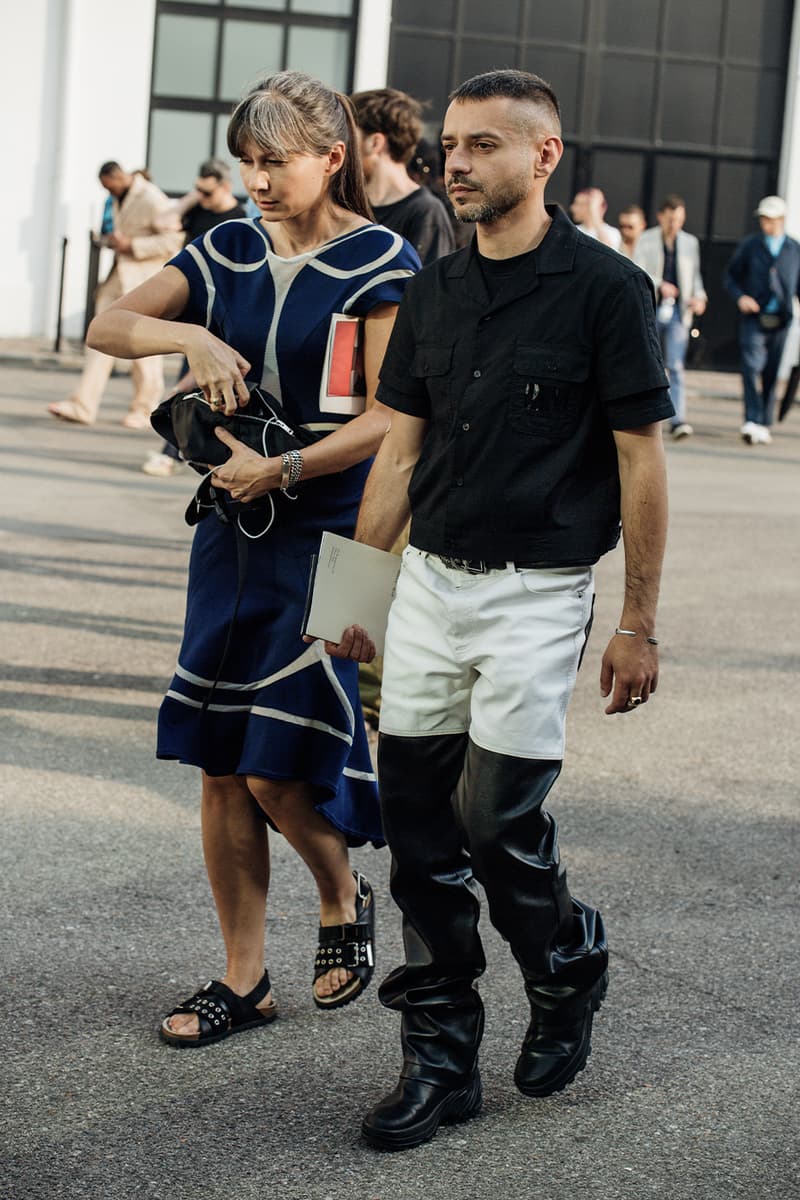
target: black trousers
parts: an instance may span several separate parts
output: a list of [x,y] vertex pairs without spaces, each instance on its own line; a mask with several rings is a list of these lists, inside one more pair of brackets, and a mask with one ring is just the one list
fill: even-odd
[[381,734],[379,744],[379,775],[384,829],[392,854],[391,892],[402,913],[406,962],[387,977],[379,989],[382,1004],[402,1013],[403,1073],[435,1083],[454,1085],[474,1071],[483,1028],[483,1008],[475,983],[487,965],[477,930],[480,904],[476,880],[485,888],[492,923],[509,944],[529,986],[551,990],[565,1000],[586,990],[605,972],[608,956],[602,919],[596,911],[571,898],[558,852],[556,822],[542,805],[561,768],[561,760],[528,760],[486,751],[462,735],[403,737]]

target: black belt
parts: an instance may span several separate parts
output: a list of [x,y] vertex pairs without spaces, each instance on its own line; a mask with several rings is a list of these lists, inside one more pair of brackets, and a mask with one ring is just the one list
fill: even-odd
[[505,570],[510,564],[515,570],[538,569],[547,569],[547,564],[541,562],[507,561],[472,560],[436,555],[443,564],[450,569],[460,570],[470,574],[485,574],[495,570]]

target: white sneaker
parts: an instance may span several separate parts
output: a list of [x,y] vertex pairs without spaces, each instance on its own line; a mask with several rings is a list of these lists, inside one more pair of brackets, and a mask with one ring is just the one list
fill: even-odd
[[179,465],[179,461],[165,454],[157,452],[151,452],[148,457],[142,465],[142,471],[150,476],[161,477],[167,477],[172,475],[176,470]]
[[688,422],[681,422],[671,428],[671,437],[675,440],[680,440],[692,435],[694,432],[693,428]]
[[740,429],[740,434],[745,442],[750,445],[755,445],[758,441],[758,431],[760,427],[753,422],[747,420]]
[[772,440],[771,434],[768,428],[759,424],[756,428],[756,439],[759,444],[771,444]]

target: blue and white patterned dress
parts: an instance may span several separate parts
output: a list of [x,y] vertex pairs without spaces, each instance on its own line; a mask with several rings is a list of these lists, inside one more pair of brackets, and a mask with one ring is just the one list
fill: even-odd
[[[328,657],[319,641],[307,646],[300,637],[311,558],[324,529],[351,537],[369,462],[301,485],[297,501],[281,503],[269,534],[249,543],[247,574],[231,647],[206,713],[200,712],[220,663],[237,592],[237,555],[234,528],[211,515],[197,526],[191,556],[184,636],[175,675],[159,712],[158,756],[200,766],[212,777],[233,774],[308,781],[321,789],[318,810],[354,845],[383,842],[376,789],[359,703],[356,663]],[[378,304],[399,302],[409,277],[420,267],[416,253],[401,237],[378,225],[368,225],[291,259],[275,255],[268,235],[258,219],[226,221],[186,247],[170,262],[187,278],[191,297],[182,319],[204,325],[250,361],[249,382],[258,383],[280,399],[292,422],[331,431],[351,418],[319,410],[320,382],[332,313],[366,316]]]

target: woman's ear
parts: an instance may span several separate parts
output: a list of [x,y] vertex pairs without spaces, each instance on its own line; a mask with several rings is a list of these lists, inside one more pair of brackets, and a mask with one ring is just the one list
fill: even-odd
[[344,142],[335,142],[329,151],[327,157],[328,161],[325,170],[326,175],[332,176],[340,170],[344,163],[346,155],[346,147]]

